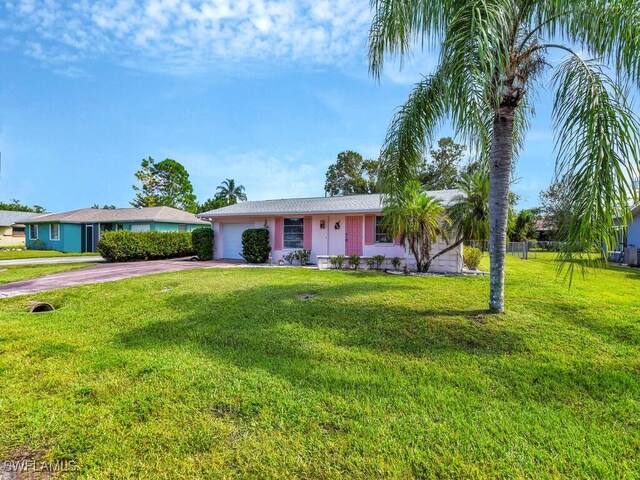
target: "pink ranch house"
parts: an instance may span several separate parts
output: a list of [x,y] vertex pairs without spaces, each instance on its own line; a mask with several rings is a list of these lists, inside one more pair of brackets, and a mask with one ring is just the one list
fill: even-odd
[[[196,216],[211,222],[215,235],[215,259],[242,259],[242,234],[246,229],[266,227],[269,231],[273,262],[276,262],[290,252],[302,249],[311,250],[311,261],[321,268],[330,268],[329,257],[341,254],[347,256],[354,254],[361,256],[363,266],[365,259],[374,255],[384,255],[386,259],[384,267],[391,268],[391,260],[395,257],[400,257],[403,265],[413,268],[416,259],[396,239],[390,238],[381,226],[382,214],[382,200],[379,194],[333,197],[298,198],[260,201],[249,201],[199,214]],[[462,272],[462,245],[438,257],[432,265],[431,272]],[[459,190],[443,190],[428,192],[433,196],[440,199],[445,206],[449,206]],[[433,246],[432,255],[445,248],[447,244],[440,240]]]

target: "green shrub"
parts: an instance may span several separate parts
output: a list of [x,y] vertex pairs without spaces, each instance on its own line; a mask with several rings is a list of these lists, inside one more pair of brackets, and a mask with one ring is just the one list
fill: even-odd
[[147,260],[171,258],[194,255],[191,233],[187,232],[158,232],[154,231],[136,232],[125,230],[118,231],[106,231],[101,234],[101,238],[97,245],[97,251],[109,262],[123,262],[137,260]]
[[249,263],[264,263],[268,260],[271,249],[269,242],[269,231],[265,228],[258,228],[254,229],[247,229],[242,234],[242,252],[241,256]]
[[197,228],[191,232],[192,242],[193,248],[199,260],[203,261],[212,260],[214,257],[214,233],[212,229],[204,227],[206,228]]
[[378,270],[380,270],[383,263],[384,263],[386,257],[387,256],[378,254],[379,255],[373,255],[372,258],[374,260],[375,264],[375,268]]
[[345,261],[345,256],[343,255],[336,255],[338,256],[333,256],[329,258],[329,260],[333,268],[338,269],[342,269]]
[[396,271],[399,270],[401,264],[401,260],[400,257],[394,257],[391,261],[391,262],[393,266]]
[[294,252],[289,252],[289,253],[283,256],[283,258],[289,265],[293,265],[295,258]]
[[371,258],[367,258],[366,261],[367,267],[370,269],[375,269],[376,263],[375,259],[372,256]]
[[470,270],[476,270],[480,262],[483,255],[480,249],[473,247],[469,246],[465,246],[463,250],[463,258],[464,262]]
[[303,250],[298,250],[294,253],[294,257],[299,263],[299,264],[303,266],[308,264],[310,260],[311,256],[311,251],[302,249]]
[[28,245],[29,249],[36,250],[45,250],[46,246],[46,245],[43,240],[37,239],[33,239],[35,240],[30,240]]
[[349,267],[355,270],[360,266],[361,257],[359,255],[355,254],[351,254],[348,258]]
[[291,266],[295,260],[299,265],[303,266],[308,264],[310,260],[311,254],[311,250],[306,250],[296,250],[289,253],[283,257]]

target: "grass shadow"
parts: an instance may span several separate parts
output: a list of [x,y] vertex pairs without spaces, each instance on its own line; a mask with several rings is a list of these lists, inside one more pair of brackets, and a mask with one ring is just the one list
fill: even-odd
[[[334,377],[339,374],[340,362],[348,362],[371,353],[412,358],[429,357],[501,355],[527,350],[523,339],[517,334],[486,320],[488,312],[482,309],[450,306],[446,308],[426,307],[424,301],[407,302],[407,298],[428,294],[424,287],[376,282],[357,282],[332,285],[313,283],[279,286],[259,285],[239,291],[211,294],[175,294],[165,299],[166,304],[174,313],[169,320],[156,321],[120,334],[116,339],[127,348],[155,349],[164,345],[191,345],[214,357],[223,358],[239,366],[263,369],[294,382],[309,382],[312,370],[319,369]],[[355,379],[337,382],[344,388],[354,388]],[[364,381],[360,388],[371,388],[371,378]],[[314,298],[302,299],[302,294],[311,294]]]

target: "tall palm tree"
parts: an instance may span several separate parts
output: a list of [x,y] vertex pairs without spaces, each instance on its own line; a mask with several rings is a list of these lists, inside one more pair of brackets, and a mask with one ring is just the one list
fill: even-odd
[[225,200],[228,205],[233,205],[238,203],[238,201],[246,201],[247,197],[245,193],[245,187],[241,185],[235,186],[235,179],[227,179],[220,184],[217,188],[217,192],[216,196]]
[[[441,46],[438,66],[433,73],[420,81],[392,121],[381,153],[380,180],[384,192],[392,196],[401,194],[403,184],[415,177],[426,144],[430,143],[440,122],[448,118],[459,134],[484,154],[490,170],[489,228],[489,253],[491,263],[489,308],[494,312],[504,311],[504,272],[510,182],[514,157],[522,146],[524,136],[533,113],[532,104],[537,89],[545,84],[554,90],[553,114],[559,178],[570,173],[572,209],[576,214],[571,222],[563,255],[566,261],[588,248],[602,249],[613,244],[615,216],[629,217],[628,198],[638,198],[631,182],[640,169],[638,162],[638,121],[627,101],[631,86],[640,84],[640,13],[636,0],[372,0],[374,15],[370,32],[369,57],[371,74],[379,78],[387,56],[406,58],[415,42],[427,47]],[[543,74],[555,49],[566,57],[554,65],[555,71],[549,81]],[[577,44],[588,60],[571,48]]]
[[440,201],[426,194],[419,182],[415,181],[408,184],[403,191],[403,195],[390,198],[383,211],[384,225],[388,233],[393,237],[400,237],[402,243],[414,255],[418,272],[426,272],[435,258],[444,252],[431,256],[431,248],[439,237],[447,240],[449,223],[448,218],[444,215],[445,209]]

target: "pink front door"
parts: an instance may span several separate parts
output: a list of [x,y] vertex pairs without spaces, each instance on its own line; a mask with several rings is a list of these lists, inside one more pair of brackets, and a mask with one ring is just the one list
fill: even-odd
[[347,256],[354,254],[361,256],[363,255],[363,221],[361,216],[346,216],[345,241],[345,252]]

